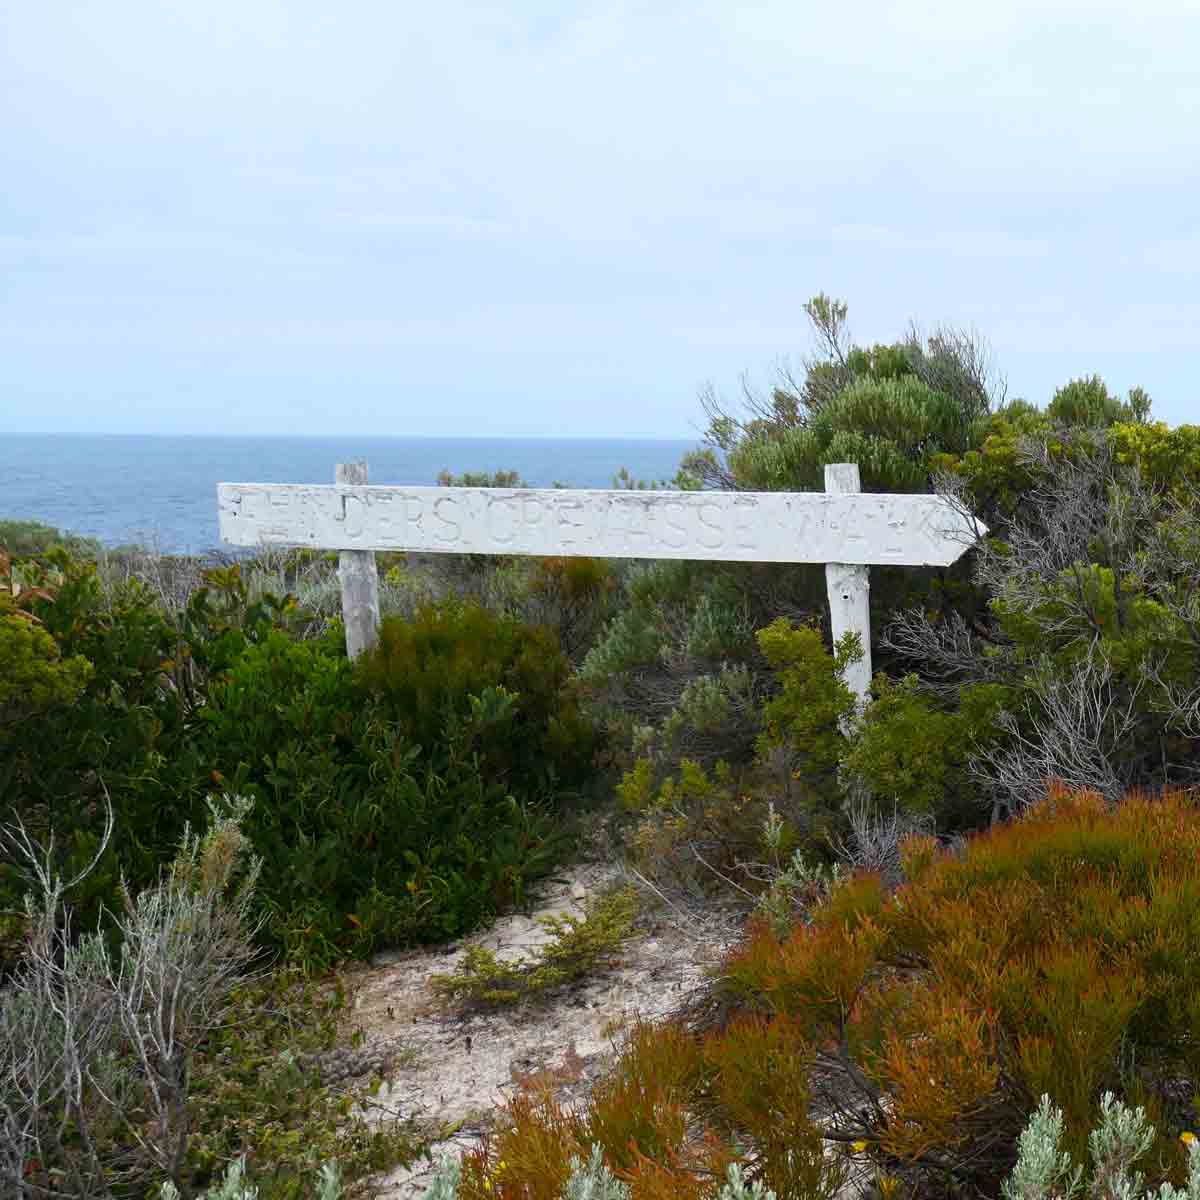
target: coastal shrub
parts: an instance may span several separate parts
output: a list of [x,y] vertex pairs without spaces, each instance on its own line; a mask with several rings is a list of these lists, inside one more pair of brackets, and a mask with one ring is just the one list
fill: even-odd
[[863,654],[854,634],[847,635],[831,654],[826,648],[819,630],[812,626],[796,626],[782,617],[757,633],[760,648],[777,675],[778,691],[763,707],[764,729],[759,739],[760,754],[779,747],[786,752],[790,773],[802,788],[806,802],[815,809],[835,807],[839,799],[838,768],[846,743],[842,727],[856,714],[856,698],[844,680],[845,668]]
[[593,1163],[629,1186],[631,1198],[703,1196],[703,1177],[723,1174],[729,1155],[709,1143],[692,1144],[683,1102],[688,1082],[698,1070],[699,1060],[689,1037],[639,1026],[632,1033],[628,1050],[614,1070],[598,1081],[584,1110],[571,1112],[544,1089],[519,1090],[499,1114],[499,1120],[477,1149],[463,1156],[457,1195],[464,1200],[485,1200],[489,1195],[505,1200],[560,1200],[579,1162]]
[[629,769],[641,758],[651,758],[660,779],[679,770],[683,759],[700,762],[709,770],[720,760],[739,767],[754,760],[756,739],[762,728],[761,704],[772,688],[771,670],[758,649],[754,631],[781,613],[812,612],[824,609],[824,578],[818,569],[772,564],[728,564],[668,561],[630,569],[623,577],[615,613],[584,658],[578,673],[590,708],[604,728],[613,762],[622,769]]
[[485,471],[468,471],[455,475],[448,469],[443,469],[438,473],[437,482],[439,486],[454,487],[512,489],[522,489],[529,486],[516,470],[499,469],[491,472]]
[[593,1175],[602,1169],[628,1187],[630,1200],[775,1195],[784,1200],[833,1198],[846,1175],[843,1162],[826,1155],[818,1126],[809,1119],[808,1051],[781,1027],[751,1020],[736,1023],[727,1036],[696,1037],[674,1024],[636,1026],[616,1066],[596,1083],[586,1104],[570,1112],[545,1091],[515,1094],[481,1148],[463,1156],[458,1196],[482,1200],[489,1194],[510,1200],[531,1196],[560,1197],[583,1155],[590,1152]]
[[257,868],[237,824],[247,809],[241,797],[212,803],[212,822],[202,835],[185,827],[176,858],[155,887],[126,895],[119,921],[120,955],[113,955],[98,932],[72,942],[62,898],[71,884],[46,862],[44,849],[23,825],[5,828],[2,845],[29,874],[31,886],[27,909],[31,931],[17,973],[0,995],[0,1182],[8,1195],[112,1195],[114,1188],[142,1189],[156,1177],[182,1183],[190,1132],[188,1093],[190,1069],[200,1039],[224,1019],[229,992],[253,961],[249,909]]
[[968,746],[967,769],[996,816],[1020,810],[1043,794],[1048,778],[1061,778],[1073,787],[1097,790],[1111,800],[1133,786],[1164,787],[1194,779],[1200,738],[1195,680],[1200,651],[1195,632],[1195,599],[1200,581],[1200,494],[1187,482],[1194,435],[1168,438],[1158,426],[1125,423],[1105,429],[1054,429],[1018,443],[1014,463],[1030,475],[1017,509],[975,552],[976,583],[988,598],[987,606],[971,616],[914,609],[894,613],[882,639],[913,671],[938,710],[949,713],[987,695],[992,736]]
[[410,621],[389,617],[382,622],[378,646],[357,663],[357,680],[369,699],[433,765],[440,766],[449,729],[457,731],[478,761],[480,771],[520,797],[532,797],[547,788],[580,783],[590,765],[596,741],[590,725],[581,714],[570,679],[570,666],[550,630],[489,612],[476,603],[451,599],[421,606]]
[[[558,789],[581,781],[592,756],[594,738],[571,693],[568,666],[550,633],[458,603],[424,609],[414,623],[387,622],[380,656],[358,672],[345,658],[339,627],[309,638],[290,598],[252,592],[240,565],[209,569],[180,612],[168,613],[152,589],[135,579],[106,585],[94,565],[54,549],[43,562],[20,561],[20,596],[8,586],[0,623],[5,669],[0,743],[0,800],[44,837],[53,829],[55,860],[66,874],[76,874],[99,846],[105,805],[112,804],[117,826],[100,860],[76,892],[76,911],[86,928],[118,908],[120,879],[137,888],[151,881],[212,787],[233,787],[261,801],[245,828],[265,862],[257,900],[270,915],[262,935],[313,968],[385,943],[453,936],[521,895],[529,879],[546,870],[567,842]],[[20,915],[20,885],[6,863],[0,866],[0,909],[6,946]],[[35,705],[37,720],[7,720]]]
[[811,927],[798,928],[782,942],[760,928],[726,966],[726,993],[750,1009],[805,1021],[812,1045],[843,1045],[841,1052],[818,1051],[818,1063],[848,1079],[855,1068],[863,1072],[862,1095],[889,1098],[869,1119],[853,1116],[843,1098],[836,1126],[901,1163],[932,1165],[939,1161],[967,1174],[1001,1168],[1017,1135],[1009,1114],[1028,1115],[1033,1098],[1047,1092],[1064,1111],[1066,1144],[1078,1151],[1096,1120],[1103,1089],[1148,1096],[1177,1075],[1195,1080],[1200,1061],[1193,1006],[1200,969],[1192,941],[1200,929],[1193,903],[1200,892],[1200,818],[1187,795],[1129,796],[1112,810],[1096,795],[1055,793],[1024,819],[973,838],[962,856],[929,853],[927,842],[910,843],[907,866],[911,882],[889,899],[870,876],[839,889]]
[[362,1111],[376,1093],[386,1061],[359,1078],[338,1082],[324,1078],[321,1063],[342,1054],[354,1055],[357,1043],[339,1031],[350,1012],[351,996],[338,975],[314,983],[296,965],[282,965],[239,983],[229,995],[229,1019],[209,1033],[198,1046],[192,1068],[189,1095],[192,1130],[186,1161],[186,1181],[193,1190],[216,1184],[223,1164],[240,1158],[251,1166],[250,1174],[261,1200],[309,1200],[314,1176],[320,1181],[328,1165],[335,1165],[347,1191],[368,1175],[414,1159],[424,1143],[408,1114],[375,1112],[369,1121]]
[[860,465],[864,490],[888,492],[926,491],[937,454],[957,454],[978,445],[990,411],[1002,390],[991,372],[987,348],[976,335],[945,327],[923,337],[913,328],[903,341],[861,348],[846,339],[847,305],[820,294],[804,305],[819,347],[800,378],[783,368],[768,396],[748,395],[744,414],[732,412],[711,393],[703,397],[709,422],[705,448],[684,460],[686,469],[710,486],[756,490],[823,490],[824,464],[852,461]]
[[511,724],[511,697],[495,687],[466,693],[471,681],[466,669],[459,677],[466,714],[447,709],[429,752],[405,735],[399,703],[377,703],[331,636],[298,642],[277,631],[247,649],[230,670],[213,685],[201,715],[211,756],[229,785],[261,799],[246,828],[264,862],[260,895],[270,914],[265,932],[294,958],[316,968],[348,955],[361,956],[382,945],[455,936],[521,896],[528,881],[549,868],[567,841],[545,797],[516,798],[501,778],[487,772],[478,753],[495,724]]
[[[685,758],[676,771],[662,778],[650,759],[642,758],[624,775],[616,790],[621,809],[634,819],[625,833],[626,850],[637,869],[660,886],[698,896],[729,892],[731,879],[743,888],[756,887],[743,868],[764,861],[762,830],[772,803],[755,778],[720,761],[711,769]],[[789,847],[795,844],[794,827],[788,827]]]
[[1087,377],[1073,379],[1057,389],[1046,409],[1047,416],[1053,421],[1071,427],[1108,427],[1120,422],[1145,422],[1149,417],[1150,399],[1142,388],[1132,388],[1125,403],[1111,393],[1098,373]]
[[1157,493],[1182,501],[1200,485],[1200,425],[1186,424],[1171,428],[1164,422],[1116,422],[1107,431],[1107,440],[1119,465],[1136,468],[1143,481]]
[[847,635],[831,654],[815,626],[796,626],[781,618],[757,634],[764,655],[775,670],[778,689],[763,707],[764,729],[758,741],[762,757],[772,750],[784,753],[793,781],[791,787],[815,816],[824,813],[824,829],[840,833],[840,812],[849,794],[880,811],[932,815],[943,830],[976,826],[986,802],[970,769],[972,752],[992,736],[992,726],[1003,699],[1003,690],[983,684],[962,689],[955,705],[947,705],[922,687],[916,674],[894,682],[881,672],[874,676],[871,694],[860,712],[845,679],[845,668],[860,655],[856,635]]
[[961,689],[956,706],[946,704],[922,687],[915,673],[896,681],[877,673],[872,684],[872,695],[843,753],[841,764],[848,778],[864,789],[878,811],[929,815],[942,833],[977,827],[989,801],[972,769],[973,754],[996,739],[996,725],[1006,692],[995,685],[981,684]]
[[[64,659],[56,642],[27,607],[18,607],[17,598],[11,590],[0,590],[0,726],[30,717],[45,709],[71,702],[85,686],[92,669],[90,663],[79,654]],[[0,554],[0,587],[4,582],[6,560]]]
[[942,851],[932,837],[911,838],[903,850],[906,883],[889,893],[877,874],[850,876],[782,937],[765,921],[755,921],[715,977],[715,992],[688,1028],[678,1022],[640,1028],[612,1074],[570,1119],[548,1101],[514,1101],[492,1140],[484,1166],[562,1164],[594,1142],[635,1195],[648,1159],[690,1195],[699,1171],[697,1156],[731,1161],[782,1198],[835,1193],[848,1155],[909,1192],[949,1185],[995,1196],[1016,1162],[1021,1131],[1045,1094],[1061,1116],[1061,1150],[1082,1162],[1093,1130],[1108,1119],[1111,1094],[1144,1112],[1155,1128],[1142,1164],[1150,1188],[1184,1184],[1190,1166],[1180,1136],[1196,1122],[1191,1100],[1200,1071],[1200,954],[1200,816],[1189,794],[1130,795],[1113,807],[1096,795],[1059,790],[1021,819],[975,835],[957,852]]
[[579,662],[594,643],[602,627],[612,614],[618,583],[618,574],[610,560],[585,557],[546,557],[533,560],[519,595],[517,606],[518,615],[529,623],[546,625],[555,631],[563,651],[572,662]]
[[96,559],[101,553],[100,545],[95,540],[70,533],[65,533],[53,526],[35,520],[13,519],[0,519],[0,551],[12,558],[34,558],[45,555],[50,550],[60,547],[75,555]]
[[[19,825],[4,830],[4,846],[36,882],[27,909],[29,931],[15,975],[0,993],[0,1189],[15,1196],[67,1195],[75,1197],[158,1194],[193,1195],[211,1185],[213,1195],[261,1195],[264,1200],[297,1200],[310,1194],[309,1177],[318,1176],[318,1196],[328,1196],[333,1179],[354,1184],[370,1172],[411,1160],[421,1146],[409,1120],[388,1119],[369,1127],[356,1108],[366,1088],[326,1086],[313,1062],[334,1048],[347,993],[337,984],[317,989],[292,969],[264,972],[252,943],[252,902],[258,867],[240,827],[249,810],[245,799],[227,796],[210,804],[210,823],[204,833],[185,832],[175,858],[154,887],[126,894],[119,914],[120,947],[112,951],[95,932],[73,939],[69,881],[46,867],[45,849]],[[221,1169],[232,1158],[243,1193]],[[246,1159],[253,1162],[254,1183],[245,1180]]]
[[[119,911],[118,883],[122,873],[133,887],[149,885],[170,857],[186,823],[203,817],[203,797],[215,785],[192,733],[191,704],[184,691],[173,684],[172,667],[179,653],[179,635],[147,589],[134,582],[105,590],[93,562],[71,556],[58,547],[42,561],[20,560],[15,566],[27,587],[14,599],[20,610],[0,619],[13,637],[6,640],[7,652],[22,655],[26,667],[58,678],[33,719],[0,722],[0,809],[17,814],[44,841],[53,827],[54,865],[70,878],[88,864],[100,843],[106,807],[112,806],[117,824],[102,857],[73,895],[75,912],[84,928],[94,928],[103,907]],[[0,862],[0,909],[20,910],[20,892],[10,867]]]
[[[659,884],[698,893],[733,892],[769,908],[790,907],[789,893],[807,892],[807,873],[836,856],[857,865],[882,867],[891,850],[879,840],[885,824],[899,834],[922,823],[948,830],[976,827],[987,804],[969,767],[973,750],[988,740],[1000,700],[994,687],[980,685],[963,690],[955,709],[922,690],[914,676],[895,684],[882,674],[875,676],[872,698],[860,713],[843,673],[858,652],[853,636],[830,652],[818,627],[778,619],[756,634],[762,656],[772,669],[772,688],[757,710],[756,756],[748,763],[709,762],[662,754],[663,739],[673,726],[673,717],[639,744],[646,747],[615,788],[623,811],[631,816],[625,843],[638,869]],[[735,667],[723,673],[737,682],[725,688],[696,681],[686,691],[688,720],[677,710],[678,721],[696,738],[707,721],[728,722],[734,709],[731,697],[747,685]]]

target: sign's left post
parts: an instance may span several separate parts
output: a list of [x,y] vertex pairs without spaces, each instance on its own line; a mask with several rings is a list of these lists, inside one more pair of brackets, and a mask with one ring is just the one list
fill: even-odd
[[[348,656],[352,659],[373,648],[378,640],[380,617],[378,576],[374,550],[343,550],[339,553],[339,575],[342,597],[342,608]],[[336,464],[335,481],[338,485],[366,484],[368,480],[368,467],[365,459],[354,462]]]

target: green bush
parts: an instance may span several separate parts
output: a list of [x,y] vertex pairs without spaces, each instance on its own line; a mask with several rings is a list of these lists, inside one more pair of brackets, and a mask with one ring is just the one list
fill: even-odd
[[[203,817],[203,798],[212,785],[205,759],[193,735],[192,707],[184,690],[174,684],[172,670],[179,651],[179,634],[147,589],[134,582],[104,590],[93,562],[71,557],[58,547],[42,563],[20,562],[16,567],[31,584],[28,614],[37,632],[7,639],[1,674],[20,670],[16,655],[31,669],[30,653],[63,684],[32,719],[0,723],[0,810],[14,812],[43,839],[53,827],[56,867],[70,878],[89,862],[100,843],[106,804],[116,816],[116,832],[95,871],[79,885],[74,906],[82,928],[94,928],[103,907],[119,912],[118,882],[122,873],[133,887],[149,885],[176,845],[186,823]],[[0,909],[20,910],[21,886],[9,866],[0,862]]]
[[94,559],[100,555],[101,547],[95,540],[64,532],[52,526],[34,520],[0,519],[0,552],[4,552],[13,557],[33,557],[43,555],[51,549],[58,547],[67,549],[70,553]]
[[844,679],[845,667],[863,655],[856,635],[847,635],[832,654],[826,649],[819,630],[811,626],[796,627],[782,618],[758,632],[758,641],[766,659],[775,670],[780,690],[763,707],[765,726],[759,740],[760,754],[778,746],[788,752],[792,774],[805,790],[808,802],[814,807],[836,807],[839,794],[837,773],[845,745],[843,727],[856,713],[856,699]]
[[[58,867],[72,876],[97,850],[106,802],[116,815],[116,833],[76,896],[76,911],[85,928],[120,908],[119,879],[135,887],[149,883],[212,787],[235,787],[259,800],[246,830],[265,861],[258,900],[269,916],[263,936],[311,968],[381,945],[453,936],[520,896],[531,878],[546,871],[568,842],[558,789],[583,780],[595,742],[570,692],[567,666],[550,633],[458,603],[423,609],[414,622],[388,621],[379,654],[356,671],[345,658],[336,626],[317,639],[296,640],[303,624],[291,600],[252,594],[239,566],[209,570],[182,610],[172,617],[137,579],[106,586],[94,566],[55,550],[41,563],[21,563],[28,611],[0,616],[4,713],[37,702],[37,719],[0,722],[0,806],[14,809],[41,836],[53,828]],[[0,865],[0,907],[6,928],[19,917],[21,882]]]
[[83,689],[91,672],[90,662],[78,655],[63,659],[56,642],[31,615],[18,610],[4,592],[0,592],[0,725],[32,716],[44,709],[71,702]]
[[1110,393],[1100,375],[1094,374],[1089,377],[1072,380],[1057,390],[1046,409],[1047,415],[1052,421],[1071,427],[1107,427],[1119,422],[1143,422],[1148,419],[1151,401],[1142,388],[1135,388],[1130,391],[1128,401],[1124,402]]
[[229,785],[262,799],[245,827],[264,863],[259,892],[269,912],[268,934],[294,957],[311,966],[326,966],[345,955],[363,955],[382,944],[440,939],[460,933],[522,895],[528,880],[546,871],[566,843],[561,824],[542,796],[517,799],[502,779],[486,771],[478,751],[495,725],[511,723],[510,702],[494,688],[462,694],[466,715],[446,708],[441,729],[429,728],[429,753],[407,736],[398,699],[382,703],[341,652],[334,636],[297,643],[276,630],[247,649],[223,678],[213,683],[201,715],[210,756]]
[[349,1184],[413,1158],[422,1143],[410,1115],[371,1123],[361,1113],[382,1076],[373,1069],[358,1080],[340,1084],[322,1077],[321,1062],[354,1052],[357,1041],[342,1045],[338,1030],[348,1016],[350,997],[338,976],[317,986],[294,966],[279,968],[239,984],[229,997],[229,1019],[210,1032],[198,1048],[192,1071],[189,1101],[193,1127],[185,1166],[193,1189],[214,1184],[221,1165],[240,1155],[252,1162],[254,1183],[263,1200],[303,1200],[311,1194],[308,1182],[324,1164],[336,1164],[341,1178]]
[[475,755],[481,772],[519,797],[534,797],[554,786],[571,786],[584,780],[596,742],[591,727],[581,714],[569,677],[570,667],[551,631],[489,612],[475,603],[452,600],[421,606],[410,621],[391,617],[382,622],[378,646],[358,662],[357,681],[369,699],[435,768],[441,769],[450,731],[457,742],[455,753]]
[[984,684],[962,689],[957,708],[947,708],[921,688],[915,674],[895,682],[878,673],[873,682],[873,695],[840,762],[849,776],[867,789],[877,806],[912,814],[931,814],[943,832],[976,826],[986,805],[981,788],[969,769],[973,752],[991,738],[1004,689]]

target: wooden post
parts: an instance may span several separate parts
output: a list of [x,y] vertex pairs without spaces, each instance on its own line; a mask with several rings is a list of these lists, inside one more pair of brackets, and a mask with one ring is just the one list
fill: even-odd
[[[867,703],[872,673],[869,608],[869,566],[830,562],[826,564],[827,589],[831,615],[832,635],[834,643],[847,632],[856,632],[859,636],[864,656],[857,662],[850,664],[845,673],[846,683],[857,696],[860,713]],[[825,465],[825,489],[826,493],[855,494],[861,491],[859,466],[853,463],[838,463]]]
[[[354,659],[377,644],[380,619],[377,569],[373,550],[344,550],[340,551],[338,571],[342,594],[342,607],[348,657]],[[366,484],[368,480],[368,467],[365,459],[354,462],[336,464],[335,483],[341,485]]]

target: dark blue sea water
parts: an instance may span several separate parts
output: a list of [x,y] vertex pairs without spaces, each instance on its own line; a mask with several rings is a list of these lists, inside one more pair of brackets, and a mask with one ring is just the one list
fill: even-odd
[[138,542],[172,553],[198,553],[218,547],[216,488],[217,482],[332,483],[336,462],[367,458],[372,482],[415,485],[435,483],[439,472],[515,470],[532,486],[608,487],[622,466],[640,480],[670,479],[693,442],[616,439],[329,438],[0,434],[0,518],[34,519],[98,540],[109,546]]

